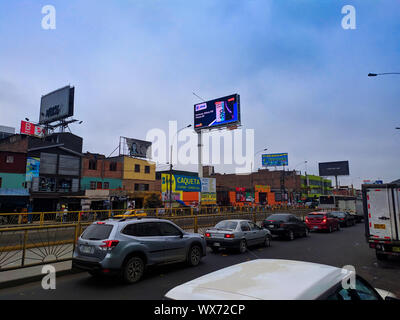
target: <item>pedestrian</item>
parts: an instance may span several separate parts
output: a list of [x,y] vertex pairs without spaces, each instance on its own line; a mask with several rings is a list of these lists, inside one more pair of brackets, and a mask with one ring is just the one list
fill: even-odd
[[68,208],[65,204],[63,212],[63,222],[67,222],[68,210]]

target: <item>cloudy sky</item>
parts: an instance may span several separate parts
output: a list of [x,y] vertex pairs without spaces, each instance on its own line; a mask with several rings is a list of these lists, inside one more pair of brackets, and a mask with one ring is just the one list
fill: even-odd
[[[400,178],[400,130],[395,130],[400,124],[400,75],[367,78],[368,72],[400,72],[400,0],[350,0],[277,0],[273,1],[211,0],[194,1],[162,0],[45,0],[1,0],[0,6],[0,125],[19,127],[20,120],[26,117],[38,122],[41,95],[69,84],[76,86],[75,117],[85,123],[71,126],[72,131],[84,138],[84,150],[109,155],[118,145],[120,135],[144,140],[148,131],[154,127],[168,131],[168,120],[176,120],[179,128],[193,122],[193,105],[200,101],[191,92],[209,100],[234,93],[241,94],[243,129],[255,129],[255,151],[268,147],[271,153],[289,152],[290,169],[304,170],[307,161],[307,172],[317,174],[318,162],[349,160],[351,176],[340,178],[341,184],[359,184],[364,179],[382,179],[389,181]],[[56,8],[56,30],[42,30],[42,7],[51,4]],[[356,30],[342,29],[343,5],[353,5],[356,10]],[[230,167],[218,166],[217,171],[233,171]],[[256,166],[262,165],[257,158]]]

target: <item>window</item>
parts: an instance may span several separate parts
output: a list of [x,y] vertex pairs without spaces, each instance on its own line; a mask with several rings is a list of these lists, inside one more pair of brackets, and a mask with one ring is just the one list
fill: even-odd
[[82,239],[91,240],[101,240],[108,239],[109,236],[113,228],[113,225],[99,224],[91,224],[85,231],[82,235]]
[[247,222],[241,222],[240,224],[242,232],[243,231],[250,231],[250,227]]
[[2,186],[2,178],[0,176],[0,189]]
[[134,187],[134,189],[135,191],[139,191],[139,184],[135,184]]
[[341,285],[336,292],[328,297],[327,300],[381,300],[381,297],[377,294],[375,292],[367,283],[360,278],[357,278],[356,283],[355,289],[344,289]]
[[218,229],[222,229],[235,230],[237,227],[237,222],[225,220],[218,223],[218,224],[214,227]]
[[160,227],[162,236],[178,236],[182,235],[182,232],[176,228],[176,227],[169,223],[163,222],[161,224],[160,222]]
[[97,182],[97,189],[102,189],[102,182]]
[[90,160],[89,161],[89,170],[97,170],[97,160],[92,159]]
[[252,231],[255,231],[260,230],[262,229],[255,224],[250,222],[249,224]]
[[145,166],[145,172],[146,174],[150,174],[150,166]]
[[117,171],[117,163],[115,162],[111,162],[110,165],[110,169],[108,170],[113,171]]
[[149,184],[144,184],[144,191],[149,191]]
[[150,222],[152,223],[136,223],[128,225],[125,227],[122,233],[127,235],[139,237],[147,237],[160,236],[161,234],[158,223]]
[[6,163],[9,164],[15,163],[14,162],[14,156],[6,156]]
[[135,164],[135,172],[139,173],[140,171],[140,165],[139,164]]
[[90,189],[92,190],[96,190],[96,182],[95,181],[91,181],[90,184]]
[[104,189],[108,190],[109,188],[110,190],[109,182],[104,182]]

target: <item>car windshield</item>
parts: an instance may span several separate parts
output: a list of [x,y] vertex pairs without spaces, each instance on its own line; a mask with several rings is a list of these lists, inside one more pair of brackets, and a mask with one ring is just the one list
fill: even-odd
[[89,240],[101,240],[108,239],[109,236],[113,228],[113,225],[101,224],[92,224],[85,230],[81,237],[82,239]]
[[341,212],[332,212],[333,215],[337,217],[343,218],[347,215],[345,213]]
[[325,216],[325,214],[310,214],[306,216],[309,218],[324,218]]
[[289,215],[279,214],[275,214],[270,216],[265,220],[282,221],[287,221],[289,219]]
[[215,227],[216,229],[220,229],[235,230],[237,226],[237,222],[233,221],[220,221]]

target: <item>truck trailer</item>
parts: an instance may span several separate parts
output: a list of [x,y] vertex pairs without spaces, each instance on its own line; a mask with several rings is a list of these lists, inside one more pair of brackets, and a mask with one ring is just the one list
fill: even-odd
[[365,229],[366,240],[371,248],[375,249],[377,260],[386,260],[390,255],[395,256],[400,256],[400,229],[400,185],[392,184],[364,184],[362,186]]

